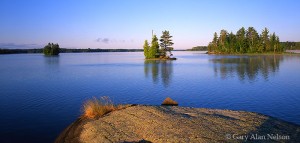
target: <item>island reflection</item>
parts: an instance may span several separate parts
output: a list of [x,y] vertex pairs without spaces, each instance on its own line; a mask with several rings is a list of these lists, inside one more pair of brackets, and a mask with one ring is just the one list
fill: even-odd
[[229,58],[231,57],[225,56],[221,58],[212,59],[209,61],[213,63],[213,65],[214,71],[216,76],[220,75],[222,79],[231,78],[229,77],[234,77],[237,75],[240,81],[244,81],[246,79],[250,81],[253,81],[260,77],[265,78],[263,79],[268,80],[269,75],[277,73],[279,70],[280,64],[283,60],[283,56],[281,55],[260,55],[256,56],[240,56]]
[[59,56],[44,56],[44,59],[45,65],[57,65],[55,66],[59,65]]
[[155,84],[156,84],[160,81],[158,80],[161,79],[164,86],[167,87],[168,87],[171,81],[172,76],[173,72],[173,68],[172,61],[164,60],[145,60],[144,65],[144,70],[145,76],[147,79],[150,75],[150,74],[152,75],[152,79]]

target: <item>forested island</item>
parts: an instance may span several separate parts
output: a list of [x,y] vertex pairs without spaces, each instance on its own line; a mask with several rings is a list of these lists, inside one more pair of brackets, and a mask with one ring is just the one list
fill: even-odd
[[172,37],[169,32],[170,31],[163,31],[162,34],[160,41],[160,45],[158,42],[158,39],[156,35],[153,35],[152,38],[151,45],[149,45],[148,40],[145,40],[143,47],[144,51],[144,55],[146,59],[167,59],[174,60],[177,58],[172,58],[170,57],[174,55],[170,52],[174,49],[172,46],[174,44],[171,39]]
[[44,55],[50,56],[51,55],[59,55],[59,50],[60,48],[58,44],[48,43],[49,44],[45,46],[43,50]]
[[269,34],[269,30],[266,28],[263,29],[261,34],[257,34],[259,33],[252,27],[249,27],[247,30],[243,27],[238,30],[236,34],[230,33],[229,34],[226,30],[222,29],[219,36],[215,31],[214,36],[212,42],[209,43],[208,48],[208,53],[211,54],[231,54],[256,53],[281,53],[285,51],[285,47],[282,43],[281,45],[279,38],[275,33]]
[[[285,42],[280,42],[281,46],[286,50],[300,50],[300,42],[295,42],[287,41]],[[185,51],[208,51],[208,46],[196,46],[194,47],[190,48],[192,49],[188,49]]]

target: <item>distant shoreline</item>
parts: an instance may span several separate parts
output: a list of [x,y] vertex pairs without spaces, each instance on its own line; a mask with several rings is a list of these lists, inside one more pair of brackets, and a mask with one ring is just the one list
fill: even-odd
[[[60,53],[84,53],[101,52],[143,52],[143,49],[89,49],[91,48],[85,49],[73,49],[61,48],[60,51]],[[27,54],[38,53],[43,53],[43,48],[27,49],[1,49],[0,47],[0,54],[24,54],[29,53]],[[186,50],[173,50],[176,51],[188,51]]]
[[[143,52],[143,49],[73,49],[61,48],[60,51],[60,53],[87,53],[104,52]],[[42,54],[43,52],[43,48],[24,49],[8,49],[0,48],[0,55],[3,54]],[[220,54],[214,54],[210,53],[210,55],[275,55],[283,55],[296,54],[300,54],[300,50],[286,50],[285,52],[281,53],[256,53],[234,54],[224,54],[226,53]],[[195,50],[185,49],[181,49],[183,50],[172,50],[175,51],[183,51],[196,52]],[[207,54],[209,54],[208,52]]]

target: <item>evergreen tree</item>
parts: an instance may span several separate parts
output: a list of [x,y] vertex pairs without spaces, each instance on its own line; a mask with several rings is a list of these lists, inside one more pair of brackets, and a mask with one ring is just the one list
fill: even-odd
[[150,50],[149,44],[147,40],[145,40],[143,48],[144,50],[144,55],[146,58],[146,59],[150,58],[149,53],[149,48]]
[[172,45],[174,44],[172,41],[172,36],[170,36],[169,31],[166,31],[166,30],[162,32],[162,35],[160,40],[161,44],[160,42],[161,50],[161,54],[164,56],[166,56],[166,52],[169,52],[172,57],[172,53],[171,52],[173,49]]
[[156,35],[153,35],[150,49],[151,57],[152,58],[158,58],[159,56],[159,48],[158,37],[157,39]]
[[246,48],[245,41],[246,43],[246,38],[245,36],[246,32],[244,27],[242,27],[242,28],[238,30],[236,34],[237,42],[237,48],[236,50],[240,53],[244,53],[246,52]]
[[226,45],[225,45],[227,41],[228,35],[227,31],[223,29],[222,29],[220,33],[220,36],[218,40],[219,44],[218,45],[218,50],[217,51],[222,53],[226,52],[224,53],[228,52],[226,50]]
[[212,42],[209,43],[208,48],[208,52],[212,52],[217,51],[218,43],[218,36],[216,32],[215,31],[214,36]]
[[264,41],[262,37],[263,36],[260,36],[257,46],[257,51],[255,52],[262,53],[263,53],[265,48]]
[[236,51],[236,36],[231,32],[228,37],[228,44],[229,48],[228,46],[229,50],[228,52],[231,53],[235,53]]
[[216,31],[214,34],[214,36],[212,44],[212,48],[213,50],[217,50],[218,46],[218,36]]
[[52,48],[52,54],[54,55],[58,55],[59,53],[59,45],[58,44],[54,44]]
[[283,50],[283,49],[280,44],[279,38],[280,37],[276,36],[275,31],[272,35],[271,33],[270,39],[271,45],[271,50],[272,48],[274,53],[277,52],[282,52]]
[[208,46],[207,49],[208,47],[208,52],[213,52],[214,51],[213,44],[212,42],[209,42]]
[[270,51],[271,51],[275,52],[276,50],[276,46],[275,48],[276,42],[276,36],[275,31],[274,33],[270,35],[270,44],[271,46]]
[[247,45],[248,47],[247,52],[250,53],[255,53],[253,52],[257,51],[257,47],[259,39],[258,33],[257,32],[253,27],[249,27],[246,33]]
[[276,38],[274,48],[274,53],[277,52],[281,52],[281,48],[280,45],[281,47],[280,43],[279,38],[277,35]]
[[262,32],[261,36],[261,40],[263,45],[263,51],[262,49],[263,52],[268,51],[270,51],[271,46],[270,43],[269,35],[269,31],[266,27]]

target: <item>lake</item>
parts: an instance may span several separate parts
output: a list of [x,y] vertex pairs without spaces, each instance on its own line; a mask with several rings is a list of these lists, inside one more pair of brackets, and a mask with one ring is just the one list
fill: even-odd
[[77,118],[81,113],[81,106],[84,101],[93,97],[109,96],[116,103],[126,104],[128,103],[137,104],[160,105],[167,96],[179,102],[179,106],[241,110],[261,113],[300,125],[300,55],[208,55],[203,52],[174,52],[174,56],[179,58],[175,61],[145,61],[143,52],[128,52],[120,53],[116,52],[98,53],[63,53],[56,57],[46,57],[41,54],[24,54],[0,55],[0,142],[53,142],[60,132]]

